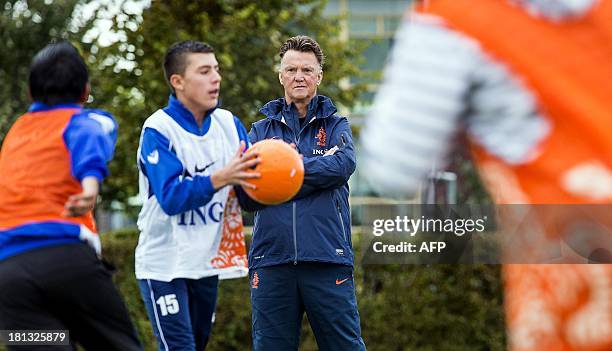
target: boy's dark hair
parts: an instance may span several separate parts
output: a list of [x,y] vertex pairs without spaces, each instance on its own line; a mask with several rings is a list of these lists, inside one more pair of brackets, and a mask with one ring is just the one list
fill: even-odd
[[173,92],[175,91],[170,83],[170,77],[174,74],[183,75],[187,66],[187,56],[191,53],[214,53],[214,49],[209,44],[192,40],[188,40],[173,44],[167,51],[164,57],[163,67],[166,80]]
[[323,67],[325,58],[322,50],[317,42],[313,39],[307,36],[301,35],[290,38],[282,44],[279,53],[281,60],[287,51],[291,50],[295,50],[301,52],[312,52],[315,56],[321,68]]
[[29,87],[31,96],[34,101],[43,103],[49,105],[54,105],[64,103],[80,103],[88,81],[88,71],[83,59],[75,47],[70,43],[66,41],[56,42],[49,44],[37,53],[33,59],[31,64],[29,78]]

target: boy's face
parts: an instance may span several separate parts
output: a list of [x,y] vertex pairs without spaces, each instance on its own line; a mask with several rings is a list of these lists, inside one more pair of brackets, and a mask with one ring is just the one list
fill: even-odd
[[187,64],[183,75],[174,75],[177,77],[173,81],[173,85],[176,91],[178,97],[184,99],[187,104],[203,111],[209,110],[217,106],[218,102],[221,78],[219,71],[219,66],[214,53],[191,53],[186,56]]

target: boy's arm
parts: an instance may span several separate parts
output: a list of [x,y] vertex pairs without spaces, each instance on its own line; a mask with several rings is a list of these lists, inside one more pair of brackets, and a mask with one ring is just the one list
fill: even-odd
[[82,193],[70,196],[65,205],[65,211],[63,215],[67,217],[76,217],[84,215],[93,210],[99,193],[99,184],[98,179],[94,176],[86,176],[81,183],[83,189]]
[[65,205],[65,216],[82,216],[93,209],[99,192],[99,183],[109,174],[107,163],[112,159],[117,138],[117,125],[112,115],[104,111],[98,110],[84,110],[74,115],[66,128],[63,135],[64,141],[70,153],[71,173],[76,179],[80,181],[83,189],[82,193],[70,196]]
[[251,158],[254,154],[243,154],[243,150],[238,150],[232,159],[221,169],[210,175],[204,175],[192,174],[190,170],[186,170],[172,148],[168,139],[157,131],[151,128],[145,128],[141,143],[139,158],[139,165],[149,182],[149,196],[155,195],[163,211],[169,215],[175,215],[204,206],[209,202],[217,191],[227,185],[244,184],[248,179],[258,177],[258,174],[244,172],[244,170],[257,164],[260,160]]
[[[246,211],[251,212],[260,210],[266,207],[266,206],[254,200],[249,197],[241,186],[233,186],[238,199],[241,208]],[[245,128],[237,117],[234,117],[240,140],[245,142],[247,149],[251,146],[250,145],[258,141],[254,125],[251,129],[251,131],[248,135]]]
[[142,139],[138,158],[140,167],[148,180],[149,186],[149,196],[155,196],[163,211],[170,216],[201,207],[208,203],[216,192],[209,176],[191,174],[193,171],[185,170],[183,164],[178,158],[168,139],[156,130],[151,128],[145,128]]
[[77,180],[81,181],[87,176],[93,176],[101,182],[109,173],[107,164],[113,157],[117,136],[117,125],[112,115],[104,111],[98,110],[85,110],[73,116],[66,129],[63,136],[71,158],[71,170],[72,174]]

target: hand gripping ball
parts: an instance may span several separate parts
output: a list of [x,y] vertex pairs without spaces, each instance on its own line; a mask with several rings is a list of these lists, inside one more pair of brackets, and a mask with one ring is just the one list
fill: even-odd
[[267,139],[253,144],[251,148],[257,151],[261,162],[248,172],[257,172],[261,174],[260,178],[249,180],[249,183],[253,184],[258,188],[254,189],[244,188],[245,192],[253,199],[263,204],[270,205],[276,205],[287,201],[297,194],[302,185],[304,176],[304,169],[303,162],[300,155],[288,144],[281,140]]

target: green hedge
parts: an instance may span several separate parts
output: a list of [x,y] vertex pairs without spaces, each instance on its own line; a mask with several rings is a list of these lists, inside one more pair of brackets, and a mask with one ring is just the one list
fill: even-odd
[[[505,339],[499,266],[485,265],[443,265],[417,266],[381,265],[364,267],[356,265],[355,277],[363,337],[369,351],[406,351],[411,350],[452,351],[505,350]],[[245,278],[221,282],[216,320],[208,351],[251,350],[249,283]],[[120,231],[103,235],[104,257],[118,266],[114,279],[121,292],[147,351],[158,350],[134,276],[133,260],[138,234],[134,231]],[[302,330],[302,344],[300,350],[316,350],[316,342],[305,317]]]
[[[499,266],[483,265],[442,265],[420,266],[376,265],[363,267],[356,265],[356,284],[363,336],[369,351],[439,350],[446,351],[505,350],[505,341]],[[221,282],[215,324],[208,351],[251,350],[249,283],[245,278]],[[156,350],[156,345],[134,276],[133,261],[138,234],[133,231],[122,231],[103,235],[104,256],[118,267],[115,280],[125,300],[147,350]],[[316,342],[305,317],[303,325],[301,350],[316,350]]]

